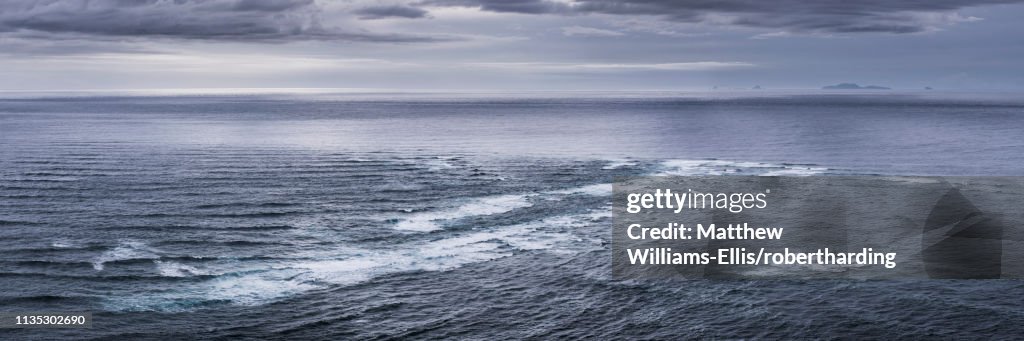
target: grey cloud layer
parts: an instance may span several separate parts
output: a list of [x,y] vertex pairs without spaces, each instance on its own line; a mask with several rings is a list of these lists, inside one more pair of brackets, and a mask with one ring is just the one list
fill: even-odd
[[576,0],[571,3],[558,2],[547,0],[425,0],[424,5],[474,7],[485,11],[533,14],[576,14],[597,13],[615,15],[641,15],[658,16],[672,21],[697,23],[706,22],[799,32],[847,33],[873,32],[896,33],[910,33],[924,31],[936,24],[935,20],[957,20],[957,17],[935,17],[920,14],[946,13],[968,7],[985,5],[1024,2],[1020,0],[819,0],[812,1],[790,0]]
[[428,12],[422,9],[408,6],[393,5],[391,6],[374,6],[362,8],[353,12],[358,15],[359,15],[360,19],[372,19],[395,18],[422,18],[426,16]]
[[[312,40],[383,42],[425,42],[459,40],[451,35],[433,36],[422,34],[385,33],[360,29],[356,18],[366,20],[390,18],[418,19],[430,17],[428,10],[438,7],[471,7],[490,12],[567,15],[597,14],[654,17],[673,22],[745,26],[789,32],[832,33],[859,33],[863,32],[910,33],[923,31],[958,21],[972,20],[955,15],[955,11],[968,7],[1005,3],[1024,2],[1024,0],[834,0],[583,0],[565,1],[543,0],[404,0],[381,4],[363,1],[331,3],[347,6],[345,10],[328,14],[320,7],[328,2],[310,0],[8,0],[0,2],[0,35],[31,40],[81,39],[104,40],[120,40],[126,38],[168,38],[205,40],[278,42]],[[578,35],[588,33],[575,29],[567,33]],[[616,35],[605,30],[606,37]],[[589,36],[598,35],[591,28]]]
[[[66,0],[14,0],[0,3],[0,33],[40,39],[46,35],[54,38],[71,35],[99,38],[108,37],[155,37],[208,40],[262,41],[324,40],[402,42],[448,40],[432,37],[413,35],[375,33],[358,30],[343,30],[322,24],[320,17],[321,10],[313,0],[122,0],[98,0],[88,1]],[[402,13],[393,12],[389,15],[410,16],[423,10],[412,8]],[[366,15],[388,16],[378,8],[375,13],[372,9]]]

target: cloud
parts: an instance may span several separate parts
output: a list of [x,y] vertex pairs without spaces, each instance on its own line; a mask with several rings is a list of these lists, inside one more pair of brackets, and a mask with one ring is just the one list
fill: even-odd
[[[0,2],[0,37],[45,40],[100,40],[113,41],[149,38],[252,42],[340,41],[406,43],[461,40],[456,32],[443,35],[385,32],[378,31],[402,26],[362,24],[356,18],[366,20],[390,18],[422,18],[430,16],[427,9],[449,7],[475,8],[481,11],[502,13],[570,15],[598,14],[612,16],[639,23],[614,30],[572,26],[563,29],[563,34],[570,36],[615,36],[625,31],[644,31],[663,35],[684,36],[691,34],[675,25],[717,25],[754,27],[782,34],[757,37],[762,38],[799,34],[815,34],[819,35],[874,32],[891,33],[909,33],[935,31],[954,24],[981,20],[955,12],[963,8],[1000,3],[1020,2],[1024,0],[940,0],[918,1],[864,0],[825,0],[809,2],[796,0],[719,0],[715,1],[697,0],[398,0],[382,5],[366,0],[336,3],[310,0],[9,0]],[[368,31],[359,27],[377,27]]]
[[757,0],[719,0],[715,1],[691,0],[575,0],[570,2],[547,0],[426,0],[424,4],[436,6],[451,6],[474,7],[484,11],[536,14],[586,14],[591,13],[630,16],[655,16],[670,22],[697,23],[751,27],[798,33],[912,33],[936,30],[943,26],[971,20],[960,16],[955,11],[970,7],[987,5],[1024,2],[1024,0],[940,0],[918,1],[868,0],[824,0],[818,1],[784,0],[771,1]]
[[355,14],[359,15],[359,19],[372,19],[395,18],[408,18],[413,19],[426,17],[427,11],[419,8],[407,6],[395,5],[389,6],[375,6],[362,8],[354,11]]
[[691,23],[670,22],[658,20],[649,20],[649,18],[639,17],[625,17],[623,18],[610,21],[610,24],[621,30],[627,31],[647,33],[673,37],[692,37],[708,35],[705,28],[699,24]]
[[101,53],[96,54],[68,56],[56,55],[39,57],[34,60],[70,68],[104,70],[109,70],[114,66],[122,70],[151,70],[155,68],[176,73],[219,74],[275,74],[297,72],[326,72],[340,70],[383,70],[415,67],[415,64],[368,58],[336,58],[320,56],[285,55],[262,55],[256,56],[247,54],[193,53],[188,54],[166,53]]
[[789,32],[783,31],[777,31],[775,32],[763,33],[755,35],[749,38],[758,40],[778,38],[787,38],[793,36],[793,34]]
[[570,26],[568,27],[563,27],[562,29],[563,35],[568,36],[595,37],[612,37],[623,36],[624,34],[620,32],[611,30],[588,27],[580,26]]
[[320,18],[321,8],[312,0],[143,0],[137,1],[115,0],[13,0],[0,3],[0,33],[6,36],[61,39],[70,37],[84,39],[151,38],[167,38],[205,40],[278,42],[312,40],[364,41],[369,42],[425,42],[451,39],[417,35],[368,32],[364,30],[344,30],[323,25]]
[[19,38],[3,39],[3,47],[0,51],[0,56],[25,56],[32,57],[64,55],[72,56],[77,55],[87,55],[103,53],[141,54],[160,53],[163,52],[141,44],[128,44],[121,42],[93,42],[70,39],[64,40],[39,40]]

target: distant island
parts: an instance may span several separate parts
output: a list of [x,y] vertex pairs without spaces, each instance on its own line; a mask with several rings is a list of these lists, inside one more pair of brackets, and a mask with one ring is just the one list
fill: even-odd
[[822,89],[837,90],[846,90],[850,89],[859,90],[891,90],[887,87],[878,86],[874,85],[861,86],[855,83],[839,83],[841,84],[826,86],[822,87]]

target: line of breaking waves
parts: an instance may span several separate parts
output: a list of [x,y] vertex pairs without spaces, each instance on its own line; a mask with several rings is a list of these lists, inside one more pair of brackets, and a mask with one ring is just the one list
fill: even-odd
[[[51,276],[85,281],[113,279],[137,283],[139,287],[102,298],[104,309],[119,311],[187,311],[215,303],[257,305],[314,290],[364,282],[383,275],[414,271],[442,271],[506,257],[525,251],[539,251],[571,255],[606,248],[603,241],[584,229],[608,229],[612,175],[814,175],[830,171],[820,166],[710,160],[678,160],[658,161],[621,159],[536,168],[534,161],[489,165],[465,156],[435,157],[401,157],[385,155],[299,157],[284,153],[259,156],[282,159],[255,165],[250,154],[221,155],[207,161],[202,154],[178,156],[193,158],[195,168],[181,167],[170,170],[152,159],[137,159],[132,156],[93,158],[89,152],[71,157],[28,156],[15,161],[0,185],[0,193],[17,214],[3,220],[4,226],[28,229],[44,214],[71,214],[82,218],[81,223],[99,226],[93,240],[68,233],[38,245],[18,248],[5,244],[5,255],[13,256],[3,266],[4,276]],[[51,202],[69,197],[96,201],[90,209],[77,212],[63,212]],[[511,185],[514,178],[532,178],[551,173],[550,186],[530,186],[531,181]],[[397,196],[369,196],[365,193],[414,193],[415,200]],[[120,176],[131,176],[133,181],[110,181]],[[575,187],[557,188],[563,182],[577,183]],[[489,194],[479,188],[497,188]]]

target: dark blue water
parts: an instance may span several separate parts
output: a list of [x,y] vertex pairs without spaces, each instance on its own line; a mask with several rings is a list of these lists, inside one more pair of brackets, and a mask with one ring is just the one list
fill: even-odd
[[0,101],[0,295],[2,312],[93,311],[95,327],[90,330],[0,330],[0,336],[43,338],[69,336],[151,338],[390,338],[715,337],[728,338],[813,336],[1018,338],[1024,331],[1024,283],[1017,281],[753,281],[623,282],[610,279],[610,184],[615,176],[753,174],[793,176],[831,174],[1024,175],[1024,102],[1015,95],[943,94],[679,94],[576,93],[495,95],[356,94],[160,96],[8,96]]

